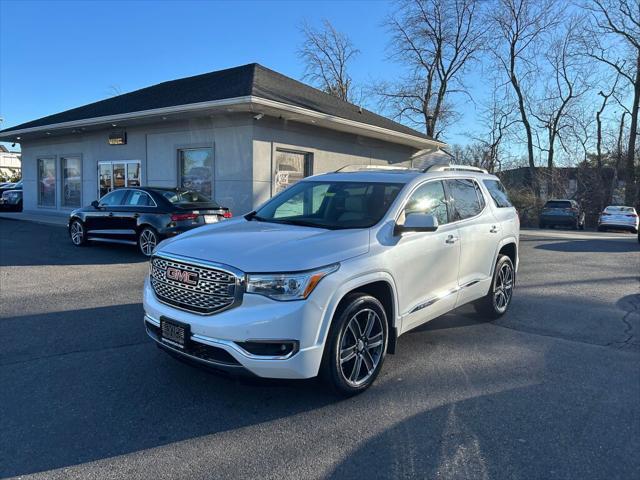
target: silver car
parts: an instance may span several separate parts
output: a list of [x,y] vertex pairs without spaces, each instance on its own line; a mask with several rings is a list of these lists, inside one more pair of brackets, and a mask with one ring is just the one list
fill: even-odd
[[598,222],[598,231],[605,231],[610,229],[615,230],[627,230],[638,234],[639,219],[635,208],[626,206],[607,206],[600,215]]

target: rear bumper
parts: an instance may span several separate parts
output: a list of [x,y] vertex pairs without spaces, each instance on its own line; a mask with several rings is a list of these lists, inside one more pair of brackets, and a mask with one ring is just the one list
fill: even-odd
[[608,228],[620,230],[632,231],[634,232],[638,230],[638,222],[629,223],[631,222],[623,222],[617,221],[613,222],[603,221],[599,221],[598,227],[603,228]]
[[567,215],[540,215],[540,222],[543,223],[553,225],[574,225],[578,219],[576,217]]

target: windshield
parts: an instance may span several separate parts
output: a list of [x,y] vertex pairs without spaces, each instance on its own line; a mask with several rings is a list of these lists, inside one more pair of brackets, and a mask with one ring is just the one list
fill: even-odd
[[170,202],[175,205],[179,206],[188,204],[189,205],[199,203],[213,204],[215,203],[208,197],[199,192],[192,190],[164,190],[159,192],[163,196]]
[[568,209],[566,208],[571,208],[572,206],[570,201],[549,201],[545,204],[545,208],[563,208]]
[[385,214],[404,184],[399,183],[302,181],[295,184],[270,201],[248,218],[260,221],[291,224],[330,229],[367,228],[377,224]]

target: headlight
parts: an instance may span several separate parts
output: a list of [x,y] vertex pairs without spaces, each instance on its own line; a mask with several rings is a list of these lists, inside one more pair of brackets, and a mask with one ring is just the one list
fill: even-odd
[[310,271],[289,273],[267,274],[247,274],[246,292],[263,295],[273,299],[283,301],[304,299],[308,297],[322,279],[326,276],[338,270],[340,264],[333,264],[325,267]]

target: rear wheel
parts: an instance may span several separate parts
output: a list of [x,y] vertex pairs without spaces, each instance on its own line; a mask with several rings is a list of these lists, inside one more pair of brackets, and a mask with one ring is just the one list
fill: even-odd
[[515,280],[515,271],[514,266],[510,258],[505,255],[499,255],[495,268],[490,290],[486,296],[478,300],[474,304],[475,310],[484,317],[491,319],[496,319],[503,315],[508,309],[511,302]]
[[69,232],[72,243],[76,246],[83,246],[86,242],[86,231],[84,226],[81,221],[76,219],[72,221],[69,228]]
[[324,381],[341,395],[350,396],[363,392],[372,384],[379,373],[383,363],[386,351],[388,338],[388,325],[385,311],[381,303],[374,297],[364,294],[355,293],[348,296],[343,302],[343,306],[334,318],[327,339],[320,374]]
[[153,228],[149,227],[144,227],[140,232],[138,238],[138,246],[141,253],[146,256],[151,256],[152,253],[159,241],[158,233]]
[[539,224],[539,228],[541,229],[545,229],[546,228],[546,224],[545,223],[541,221]]

